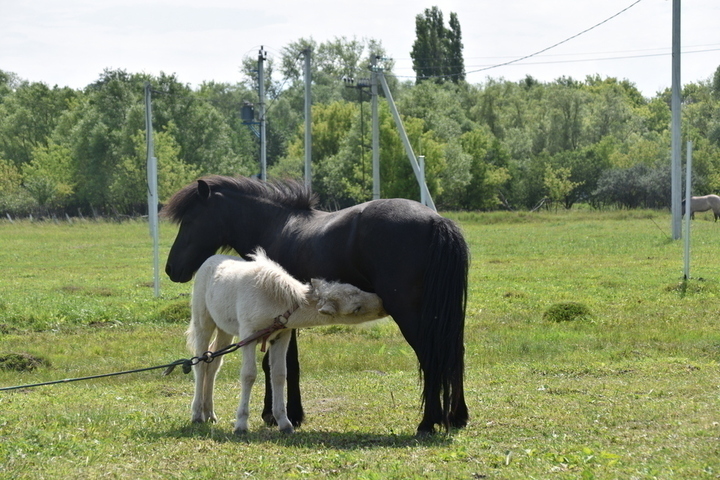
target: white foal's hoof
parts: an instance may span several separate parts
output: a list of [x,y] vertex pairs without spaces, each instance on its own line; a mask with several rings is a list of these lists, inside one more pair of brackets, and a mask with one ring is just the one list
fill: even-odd
[[208,422],[213,423],[217,423],[217,418],[214,413],[209,414],[211,415],[202,415],[204,414],[197,415],[193,414],[191,417],[191,422],[194,423],[203,423]]
[[277,421],[280,432],[284,434],[293,434],[294,432],[294,428],[292,424],[286,416],[284,419],[281,419]]

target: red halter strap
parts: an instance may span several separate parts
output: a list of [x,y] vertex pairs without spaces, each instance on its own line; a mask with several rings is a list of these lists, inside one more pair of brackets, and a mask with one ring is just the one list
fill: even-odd
[[[247,343],[261,337],[262,339],[261,348],[261,352],[266,352],[266,343],[269,337],[276,331],[286,328],[286,324],[293,312],[300,307],[294,304],[293,308],[288,310],[284,313],[274,318],[273,324],[269,327],[258,332],[257,332],[247,339],[242,341],[243,344]],[[283,317],[285,321],[282,320]]]

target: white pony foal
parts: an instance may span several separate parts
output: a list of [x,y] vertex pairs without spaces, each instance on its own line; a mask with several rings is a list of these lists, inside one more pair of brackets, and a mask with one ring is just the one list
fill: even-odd
[[[272,333],[269,352],[273,401],[273,415],[281,431],[287,433],[294,431],[285,409],[286,355],[290,337],[289,329],[332,324],[354,324],[382,318],[387,315],[378,296],[361,290],[352,285],[315,279],[309,285],[296,280],[281,267],[267,257],[262,249],[258,249],[251,257],[253,261],[226,255],[214,255],[204,262],[196,274],[193,290],[191,323],[187,333],[188,346],[196,356],[228,346],[235,336],[244,339],[272,325],[276,319],[286,318],[285,329]],[[213,388],[216,375],[222,363],[222,356],[209,363],[201,362],[194,366],[195,386],[191,420],[195,422],[216,421],[213,404]],[[248,431],[249,401],[251,389],[257,375],[255,351],[258,339],[242,347],[243,356],[241,374],[241,399],[235,426],[235,433]],[[209,345],[214,332],[217,332],[214,341]]]

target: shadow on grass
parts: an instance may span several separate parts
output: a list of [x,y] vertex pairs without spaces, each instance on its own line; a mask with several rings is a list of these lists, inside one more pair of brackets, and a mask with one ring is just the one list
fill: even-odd
[[162,431],[148,431],[138,432],[138,435],[148,438],[174,438],[195,439],[220,443],[237,443],[250,444],[273,443],[285,447],[313,448],[317,447],[332,448],[342,450],[350,450],[374,448],[402,448],[416,446],[442,446],[451,444],[453,440],[452,434],[439,433],[434,435],[422,436],[388,433],[323,431],[298,429],[294,434],[287,435],[280,432],[275,428],[261,427],[244,434],[234,434],[230,428],[223,428],[213,424],[187,424],[175,425],[170,429]]

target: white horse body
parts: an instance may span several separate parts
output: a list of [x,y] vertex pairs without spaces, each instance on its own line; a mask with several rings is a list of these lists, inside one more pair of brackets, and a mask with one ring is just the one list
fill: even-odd
[[[378,296],[361,290],[351,285],[314,279],[309,286],[295,279],[258,249],[250,261],[228,255],[214,255],[204,262],[196,274],[193,290],[191,323],[187,333],[188,346],[198,357],[208,351],[215,351],[230,344],[234,336],[244,339],[272,325],[277,318],[288,312],[286,329],[272,334],[269,352],[273,398],[273,415],[281,431],[289,433],[294,430],[285,410],[284,387],[286,380],[286,355],[290,337],[288,329],[341,323],[354,324],[382,318],[387,315]],[[191,420],[195,422],[216,421],[213,404],[213,388],[216,375],[222,363],[222,356],[209,363],[201,362],[194,366],[195,386]],[[247,432],[248,424],[250,391],[257,375],[255,353],[257,340],[242,347],[243,357],[241,375],[241,399],[235,426],[235,432]],[[212,337],[216,331],[215,341],[210,345]]]
[[[712,209],[714,214],[715,221],[717,221],[720,216],[720,196],[714,195],[707,195],[705,196],[691,197],[690,213],[692,218],[694,218],[694,212],[704,212]],[[685,213],[685,202],[683,199],[683,213]]]

